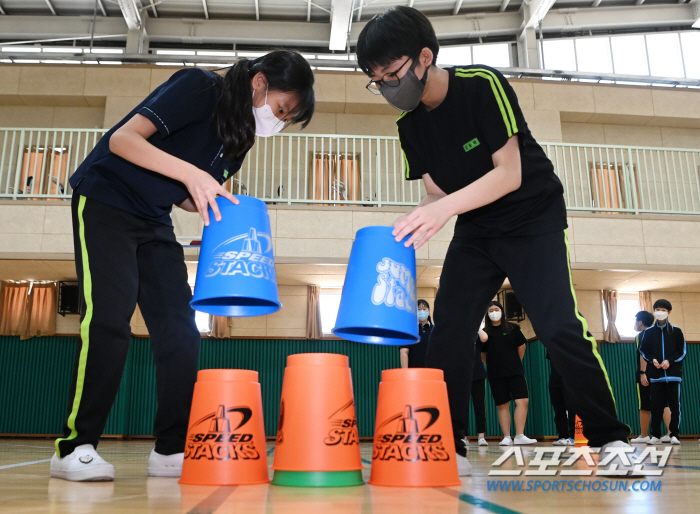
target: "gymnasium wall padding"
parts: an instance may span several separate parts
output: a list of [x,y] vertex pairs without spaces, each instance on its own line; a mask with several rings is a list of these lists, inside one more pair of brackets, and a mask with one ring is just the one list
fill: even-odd
[[[236,368],[257,370],[260,374],[262,390],[266,433],[272,437],[276,432],[283,373],[287,356],[294,353],[317,352],[340,353],[350,356],[360,435],[369,438],[373,432],[378,386],[382,370],[399,366],[399,352],[397,347],[378,346],[341,341],[287,340],[203,339],[200,355],[200,368]],[[19,337],[0,335],[0,434],[59,434],[68,408],[69,381],[77,337],[43,337],[20,341]],[[156,405],[155,374],[148,338],[132,338],[123,380],[105,430],[105,434],[131,436],[151,434]],[[528,344],[524,360],[525,370],[530,392],[530,405],[525,434],[533,436],[556,436],[548,389],[549,367],[542,344],[536,341]],[[599,349],[608,371],[616,398],[620,418],[631,427],[633,435],[639,432],[636,389],[634,383],[635,345],[626,343],[609,344],[601,342]],[[681,434],[700,434],[700,344],[689,344],[684,370]],[[500,436],[497,413],[487,382],[486,395],[488,436]],[[470,410],[469,434],[475,435],[475,424],[472,407]]]

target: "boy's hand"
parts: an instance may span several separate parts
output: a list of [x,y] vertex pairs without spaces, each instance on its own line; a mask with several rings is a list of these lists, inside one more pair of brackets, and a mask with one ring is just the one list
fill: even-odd
[[640,375],[640,379],[641,385],[645,387],[649,385],[649,382],[645,374]]
[[205,226],[209,226],[209,220],[208,207],[211,205],[216,221],[221,221],[221,216],[216,199],[217,196],[223,196],[235,204],[240,203],[231,193],[224,188],[210,175],[199,168],[193,167],[192,172],[188,173],[185,184],[198,211],[203,220]]
[[659,369],[661,368],[661,366],[657,360],[658,359],[653,359],[653,363],[656,368]]
[[413,234],[404,244],[407,248],[413,244],[416,250],[424,245],[427,241],[445,225],[452,215],[444,207],[439,201],[435,201],[424,206],[419,207],[408,213],[403,215],[394,222],[394,230],[392,233],[395,237],[397,242],[402,241],[407,235]]
[[668,369],[670,366],[670,362],[668,360],[664,360],[661,364],[661,368],[666,369]]

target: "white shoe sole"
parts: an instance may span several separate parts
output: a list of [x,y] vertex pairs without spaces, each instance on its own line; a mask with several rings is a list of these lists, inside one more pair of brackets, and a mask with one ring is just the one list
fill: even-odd
[[182,469],[164,468],[152,468],[148,467],[148,476],[155,477],[178,478],[181,476]]
[[50,476],[54,478],[58,478],[71,481],[80,482],[114,481],[115,472],[114,467],[110,464],[104,464],[102,465],[98,465],[88,469],[77,471],[58,470],[52,469],[50,471]]

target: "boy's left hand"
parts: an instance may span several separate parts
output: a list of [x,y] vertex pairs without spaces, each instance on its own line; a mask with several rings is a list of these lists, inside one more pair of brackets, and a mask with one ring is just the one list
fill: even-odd
[[657,360],[658,359],[653,359],[653,363],[656,368],[659,369],[661,368],[661,366]]
[[404,244],[407,248],[413,244],[416,250],[421,247],[447,223],[451,215],[445,207],[440,201],[436,201],[423,206],[419,207],[397,219],[394,223],[394,230],[392,233],[395,237],[398,243],[408,235],[413,234]]
[[670,366],[670,364],[668,360],[664,360],[661,364],[661,368],[664,369],[668,369]]

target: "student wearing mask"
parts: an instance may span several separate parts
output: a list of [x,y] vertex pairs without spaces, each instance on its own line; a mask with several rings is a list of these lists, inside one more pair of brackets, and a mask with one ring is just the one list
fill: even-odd
[[432,320],[430,316],[430,308],[428,302],[423,299],[419,299],[417,303],[420,341],[414,344],[400,347],[400,362],[402,368],[426,368],[425,359],[430,338],[433,328]]
[[482,65],[459,66],[443,69],[436,65],[440,46],[430,21],[416,9],[397,5],[368,21],[358,37],[356,50],[359,66],[370,80],[366,87],[402,112],[397,123],[407,181],[421,179],[427,192],[417,207],[394,221],[395,240],[420,248],[453,217],[457,216],[454,234],[446,255],[435,304],[435,325],[426,364],[445,371],[460,476],[471,473],[463,442],[474,359],[472,341],[464,335],[476,333],[488,304],[508,278],[556,367],[563,372],[564,383],[572,393],[572,402],[583,423],[585,434],[593,447],[626,446],[630,428],[618,420],[612,389],[594,338],[590,335],[586,321],[579,313],[571,278],[563,186],[556,175],[552,164],[529,130],[513,88],[498,70]]
[[[637,370],[636,377],[636,386],[638,394],[639,411],[640,419],[640,436],[631,440],[630,443],[641,444],[650,444],[651,442],[648,432],[651,414],[651,400],[649,383],[646,373],[647,363],[639,353],[641,338],[643,332],[654,324],[655,319],[653,314],[647,311],[639,311],[635,316],[634,330],[640,333],[636,337],[637,351],[635,354],[635,358]],[[670,424],[671,412],[667,405],[664,409],[663,419],[668,431]],[[670,431],[659,440],[664,443],[671,443]]]
[[[537,441],[524,435],[529,400],[528,389],[522,363],[527,341],[518,324],[508,322],[503,317],[503,308],[499,301],[492,301],[489,306],[484,328],[488,338],[482,350],[486,355],[487,372],[493,398],[497,406],[499,421],[504,437],[499,445],[504,446],[513,444],[520,445],[535,444]],[[516,430],[515,438],[511,438],[511,425],[510,404],[511,400],[515,401],[514,419]]]
[[[197,68],[182,69],[157,88],[111,130],[106,133],[71,178],[73,229],[77,273],[82,297],[80,336],[71,380],[69,410],[62,437],[55,441],[56,452],[50,463],[50,476],[75,481],[114,480],[115,468],[95,452],[120,384],[131,335],[130,320],[138,302],[149,331],[155,366],[158,405],[154,425],[155,447],[148,460],[149,476],[180,476],[193,390],[197,374],[200,337],[190,303],[192,296],[182,247],[176,240],[171,218],[172,205],[200,214],[205,225],[222,221],[216,201],[218,194],[235,204],[239,202],[221,185],[238,171],[256,136],[268,137],[280,131],[288,123],[309,123],[314,111],[313,73],[307,61],[297,52],[275,51],[253,60],[240,60],[223,75]],[[211,207],[215,221],[208,218]]]
[[656,320],[655,324],[642,333],[639,352],[647,364],[646,369],[641,371],[647,378],[649,383],[651,400],[651,445],[662,443],[660,429],[664,408],[668,405],[671,415],[669,430],[671,444],[680,444],[679,437],[679,428],[680,422],[682,373],[683,361],[687,353],[686,343],[681,328],[672,325],[668,320],[672,307],[671,303],[664,299],[659,299],[654,304],[654,316]]

